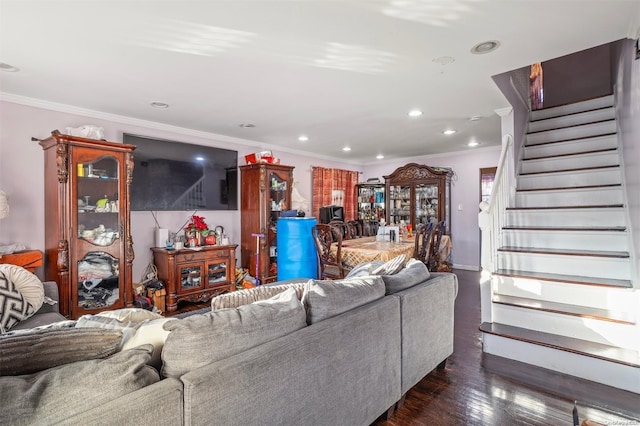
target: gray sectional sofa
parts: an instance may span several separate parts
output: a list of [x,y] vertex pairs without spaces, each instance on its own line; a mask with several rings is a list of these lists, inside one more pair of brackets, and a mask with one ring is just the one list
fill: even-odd
[[[151,345],[118,352],[106,358],[75,362],[29,374],[0,377],[0,390],[6,403],[0,424],[82,424],[103,425],[126,424],[187,425],[368,425],[384,414],[390,414],[407,391],[453,352],[453,324],[457,279],[453,273],[432,274],[412,261],[408,266],[396,274],[387,276],[357,276],[338,281],[313,281],[276,286],[271,289],[242,291],[255,303],[242,305],[241,293],[227,296],[236,306],[223,309],[216,308],[224,298],[214,300],[212,313],[168,321],[163,326],[168,333],[162,351],[162,367],[159,372],[149,365]],[[101,382],[110,376],[120,376],[123,383]],[[37,404],[24,403],[24,398],[40,398]],[[72,376],[67,381],[60,379],[62,370]],[[83,393],[89,402],[78,401]],[[0,339],[0,358],[4,343]],[[276,298],[264,299],[276,292]],[[84,376],[74,376],[77,370]]]

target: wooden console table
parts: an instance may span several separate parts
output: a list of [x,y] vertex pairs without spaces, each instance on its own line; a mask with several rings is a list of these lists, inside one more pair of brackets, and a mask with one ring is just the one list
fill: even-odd
[[179,301],[204,302],[223,292],[235,290],[235,250],[238,245],[227,245],[225,246],[204,246],[193,249],[169,250],[165,248],[151,248],[158,273],[158,279],[163,281],[166,286],[166,312],[173,312],[177,310],[177,306]]
[[20,266],[34,274],[36,268],[43,265],[43,255],[41,251],[37,250],[27,250],[8,254],[0,255],[0,263],[7,264],[11,264],[15,265]]

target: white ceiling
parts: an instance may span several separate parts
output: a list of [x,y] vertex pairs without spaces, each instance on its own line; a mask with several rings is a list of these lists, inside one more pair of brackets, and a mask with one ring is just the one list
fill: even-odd
[[[510,106],[492,81],[491,76],[624,38],[637,38],[640,21],[640,1],[416,0],[360,1],[351,0],[227,1],[60,1],[0,0],[0,61],[19,68],[19,72],[0,72],[0,91],[5,100],[32,98],[266,144],[274,150],[301,151],[361,164],[372,164],[379,153],[387,159],[464,150],[469,139],[476,139],[482,147],[500,144],[500,121],[494,110]],[[469,50],[477,43],[497,39],[502,45],[491,54],[473,55]],[[409,118],[407,112],[415,107],[425,112],[420,118]],[[156,109],[149,106],[152,101],[167,102],[169,109]],[[447,127],[459,131],[451,137],[441,134]],[[455,59],[450,64],[440,64],[442,56]],[[297,140],[302,133],[310,138],[306,143]],[[241,128],[242,123],[255,124],[254,128]],[[342,152],[344,146],[353,148],[349,153]],[[472,116],[483,117],[478,121],[469,121]]]

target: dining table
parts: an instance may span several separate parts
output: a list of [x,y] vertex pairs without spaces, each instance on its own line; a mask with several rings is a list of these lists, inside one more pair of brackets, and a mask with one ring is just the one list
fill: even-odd
[[[414,257],[415,240],[413,237],[405,238],[399,242],[383,241],[377,240],[376,236],[345,240],[342,243],[341,255],[343,265],[351,269],[361,263],[375,261],[375,260],[386,262],[404,253],[407,259]],[[439,259],[446,262],[449,258],[451,253],[451,238],[447,235],[443,235],[442,238],[439,251]],[[335,255],[337,251],[337,246],[333,245],[331,249]]]

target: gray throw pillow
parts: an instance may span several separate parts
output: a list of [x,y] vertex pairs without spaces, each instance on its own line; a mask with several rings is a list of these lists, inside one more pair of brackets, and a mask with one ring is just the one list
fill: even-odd
[[406,259],[406,254],[402,254],[386,262],[382,265],[371,272],[374,275],[392,275],[397,273],[401,271],[404,267]]
[[385,263],[381,261],[372,261],[370,262],[364,262],[357,265],[352,269],[349,272],[344,278],[360,277],[365,276],[372,275],[372,271],[378,268]]
[[115,353],[121,341],[122,335],[121,330],[107,330],[92,328],[77,329],[73,328],[42,328],[38,329],[22,330],[0,336],[0,376],[19,375],[32,373],[61,365],[80,361],[107,357]]
[[386,288],[386,294],[392,294],[410,287],[430,279],[430,273],[424,263],[415,259],[410,259],[401,271],[393,275],[383,275],[382,278],[384,281]]
[[311,280],[306,284],[303,298],[303,302],[307,312],[307,321],[309,325],[335,316],[383,297],[385,294],[385,288],[383,280],[380,276],[367,276],[365,277],[357,277],[339,280]]
[[213,298],[211,302],[212,311],[230,308],[234,308],[254,302],[271,298],[283,292],[289,288],[293,288],[296,292],[297,298],[301,300],[304,289],[304,284],[309,280],[305,279],[304,281],[278,285],[280,284],[276,283],[267,285],[262,285],[254,288],[235,291],[219,295]]
[[0,377],[0,395],[2,395],[2,419],[0,423],[13,425],[24,424],[57,424],[75,415],[100,406],[108,401],[130,393],[159,381],[157,370],[145,365],[151,356],[151,348],[149,344],[132,350],[120,352],[108,358],[82,361],[53,368],[29,375]]
[[164,329],[170,331],[165,343],[162,353],[163,366],[162,373],[165,377],[177,377],[197,368],[220,360],[291,333],[306,326],[305,310],[292,287],[272,298],[229,309],[224,309],[201,315],[195,315],[179,320],[165,323]]

